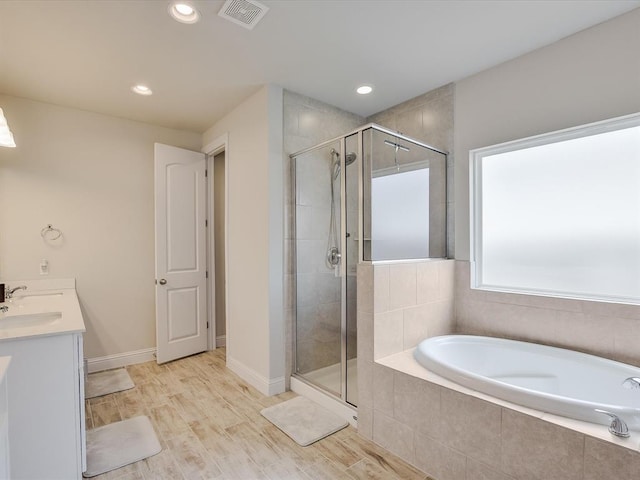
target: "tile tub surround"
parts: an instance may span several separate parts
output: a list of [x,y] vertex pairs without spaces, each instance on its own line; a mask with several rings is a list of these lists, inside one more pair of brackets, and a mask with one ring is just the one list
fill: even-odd
[[[358,265],[358,372],[359,380],[358,433],[391,451],[437,480],[550,480],[611,480],[620,478],[619,470],[634,479],[640,471],[640,432],[625,441],[610,436],[605,427],[538,412],[490,397],[459,386],[425,370],[413,360],[411,338],[406,339],[408,347],[402,351],[405,344],[406,310],[410,312],[414,288],[413,269],[406,264]],[[415,302],[438,299],[442,288],[454,282],[447,274],[448,265],[444,267],[444,276],[435,268],[423,272],[415,265]],[[572,301],[515,295],[530,308],[541,308],[539,302],[546,302],[547,309],[578,308]],[[456,307],[460,301],[461,282],[468,282],[468,276],[463,276],[468,263],[455,261],[455,283]],[[635,310],[626,306],[589,306],[602,312],[608,307],[619,314],[632,315]],[[448,326],[458,330],[452,319]],[[430,335],[427,320],[425,338]],[[433,377],[439,377],[439,383],[434,383]],[[383,332],[384,338],[376,339]]]
[[[398,285],[413,292],[413,270],[406,264],[363,264],[358,266],[358,368],[359,380],[358,433],[389,450],[437,480],[516,480],[520,479],[535,480],[605,480],[622,478],[615,472],[620,468],[632,478],[640,471],[640,432],[625,441],[610,436],[605,427],[538,412],[495,399],[456,385],[443,378],[439,384],[424,378],[428,373],[413,360],[411,338],[406,339],[408,351],[404,352],[406,311],[414,307],[405,303],[413,303],[413,294],[398,291]],[[448,279],[450,289],[454,280],[446,275],[448,266],[444,267],[445,276],[435,275],[436,269],[425,271],[421,277],[416,265],[415,282],[415,303],[430,299],[437,303],[442,278]],[[455,293],[460,296],[460,262],[450,260],[442,263],[455,263]],[[571,309],[571,301],[545,299],[552,304]],[[438,334],[435,327],[430,336],[428,321],[424,338]],[[628,314],[633,311],[617,305],[616,311]],[[543,299],[531,297],[526,300],[535,304]],[[448,324],[452,329],[456,328],[453,316]],[[415,370],[405,369],[407,362],[414,365]],[[383,339],[375,338],[385,331]],[[395,362],[405,363],[405,367],[398,366]]]
[[379,262],[373,264],[373,320],[374,334],[373,338],[374,360],[414,347],[425,338],[452,333],[454,328],[454,260],[432,260],[417,260],[401,262]]
[[491,336],[540,343],[588,353],[640,367],[640,348],[638,348],[640,336],[640,306],[622,304],[474,290],[470,288],[470,263],[466,261],[456,261],[455,276],[455,295],[456,333]]
[[392,411],[392,371],[375,364],[374,360],[414,347],[424,338],[453,332],[453,306],[454,262],[450,260],[416,260],[403,262],[386,262],[359,264],[357,270],[357,298],[358,402],[359,433],[369,439],[373,438],[373,421],[374,405],[388,413]]
[[413,358],[411,349],[381,360],[373,366],[373,389],[385,389],[385,395],[376,395],[370,416],[372,439],[437,480],[475,480],[479,478],[523,480],[584,480],[588,479],[611,480],[621,478],[619,468],[629,472],[629,478],[635,478],[640,470],[640,432],[633,432],[630,439],[617,439],[608,433],[606,427],[539,412],[488,396],[460,386],[422,368]]

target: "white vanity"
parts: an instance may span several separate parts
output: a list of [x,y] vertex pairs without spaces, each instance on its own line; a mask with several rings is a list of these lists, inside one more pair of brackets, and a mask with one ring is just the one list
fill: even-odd
[[10,357],[0,357],[0,480],[10,480],[10,467],[8,429],[8,410],[7,387],[7,373],[10,362]]
[[8,306],[7,312],[0,313],[0,356],[11,356],[11,361],[8,373],[8,403],[9,449],[11,478],[18,479],[48,480],[61,479],[65,480],[80,479],[86,467],[85,445],[84,372],[82,335],[85,329],[73,279],[55,280],[44,280],[4,282],[12,287],[25,284],[28,289],[16,291],[13,297],[1,305]]

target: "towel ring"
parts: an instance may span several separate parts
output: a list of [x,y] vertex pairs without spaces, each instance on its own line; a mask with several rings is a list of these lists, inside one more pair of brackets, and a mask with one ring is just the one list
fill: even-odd
[[59,229],[55,228],[50,224],[49,223],[46,227],[41,230],[41,235],[43,239],[47,240],[51,240],[51,241],[59,239],[62,235],[62,233]]

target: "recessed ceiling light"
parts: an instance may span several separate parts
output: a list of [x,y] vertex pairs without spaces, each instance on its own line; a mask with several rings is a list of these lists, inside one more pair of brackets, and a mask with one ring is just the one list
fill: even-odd
[[362,85],[356,89],[357,93],[363,95],[371,93],[373,90],[373,88],[371,86],[367,85]]
[[182,23],[191,24],[195,23],[199,20],[200,16],[199,12],[188,2],[184,2],[172,2],[169,6],[169,12],[172,17],[176,20]]
[[141,84],[139,84],[132,87],[131,90],[136,93],[142,95],[152,95],[152,91],[148,86]]

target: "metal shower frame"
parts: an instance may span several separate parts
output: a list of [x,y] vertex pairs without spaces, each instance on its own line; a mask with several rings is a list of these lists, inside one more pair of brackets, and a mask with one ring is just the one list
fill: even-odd
[[[346,300],[347,288],[346,259],[344,255],[347,249],[347,239],[345,234],[347,227],[346,202],[346,139],[357,134],[357,157],[355,163],[358,175],[358,264],[363,263],[371,264],[372,262],[364,260],[363,241],[364,210],[363,205],[364,184],[363,157],[363,132],[372,129],[425,148],[445,156],[445,162],[448,156],[447,152],[374,123],[368,123],[352,131],[289,155],[291,162],[291,185],[295,212],[296,178],[296,157],[332,145],[339,141],[340,151],[340,214],[340,251],[344,253],[340,265],[341,291],[341,324],[340,328],[341,342],[341,387],[340,396],[336,397],[334,393],[323,386],[309,381],[301,374],[297,374],[297,281],[294,280],[292,290],[294,318],[292,335],[293,339],[292,370],[291,375],[314,388],[322,390],[349,407],[358,407],[347,401],[347,304]],[[292,244],[292,252],[293,270],[297,273],[297,244],[294,240]],[[292,233],[296,233],[296,216],[294,213],[292,221]]]

